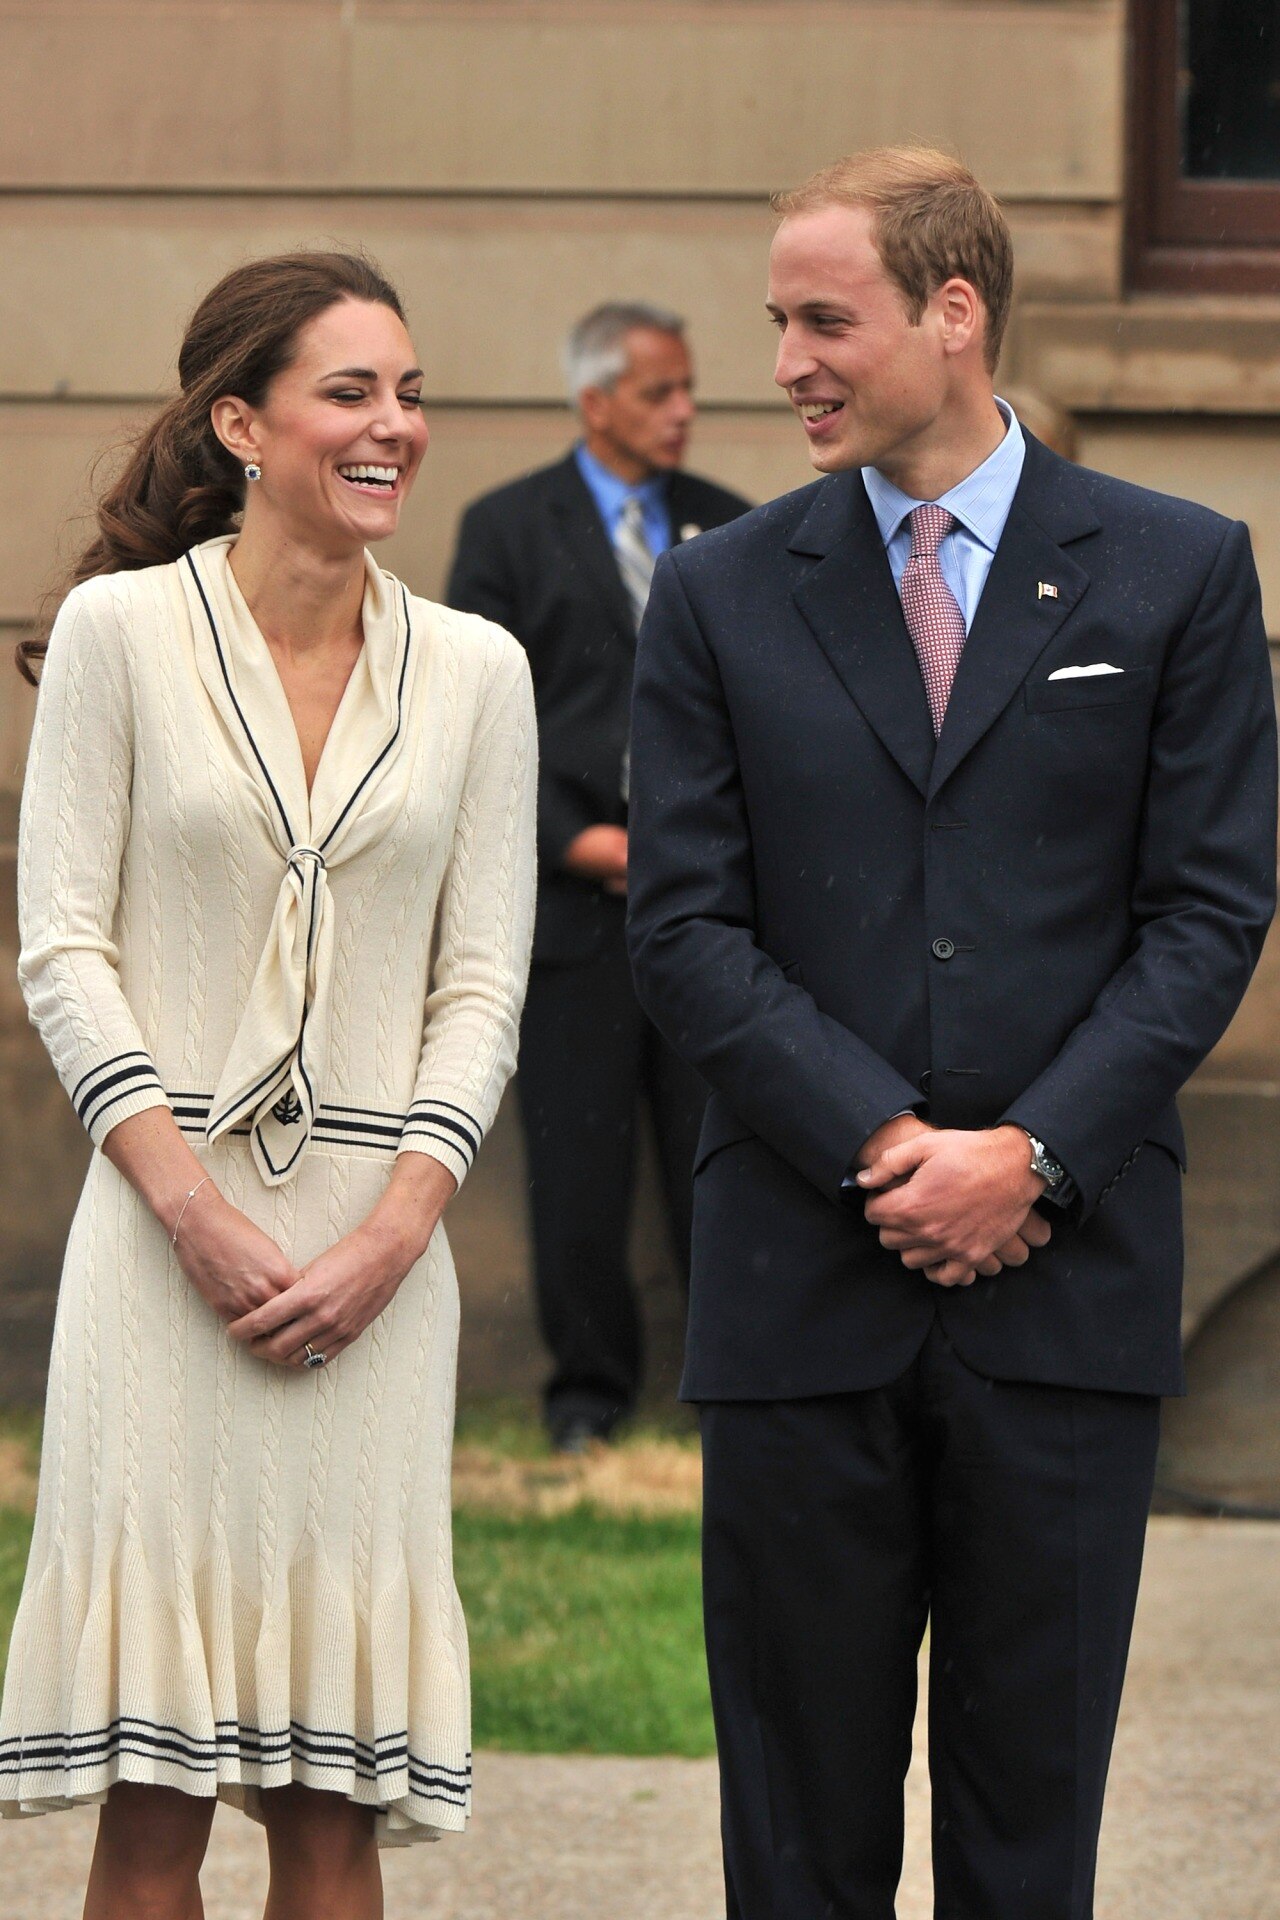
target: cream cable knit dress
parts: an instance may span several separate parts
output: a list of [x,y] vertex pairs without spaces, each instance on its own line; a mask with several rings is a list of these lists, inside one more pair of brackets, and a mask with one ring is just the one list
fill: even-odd
[[[501,628],[419,600],[368,562],[363,646],[308,798],[296,732],[268,651],[236,589],[224,540],[206,543],[178,564],[92,580],[69,595],[49,645],[28,769],[20,845],[21,974],[31,1014],[96,1146],[126,1116],[167,1103],[221,1189],[301,1264],[367,1216],[401,1151],[428,1152],[463,1179],[511,1072],[531,934],[535,735],[526,659]],[[178,1267],[163,1229],[101,1153],[95,1152],[69,1238],[55,1329],[36,1527],[0,1714],[0,1812],[34,1813],[101,1798],[115,1779],[169,1785],[259,1812],[259,1789],[298,1780],[376,1808],[379,1841],[399,1844],[464,1826],[470,1794],[467,1646],[451,1565],[449,1478],[459,1296],[443,1228],[378,1320],[324,1370],[278,1369],[239,1348]]]

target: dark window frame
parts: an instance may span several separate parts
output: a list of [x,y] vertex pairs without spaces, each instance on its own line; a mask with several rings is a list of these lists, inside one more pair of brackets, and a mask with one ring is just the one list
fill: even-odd
[[1280,293],[1280,183],[1183,179],[1177,106],[1178,0],[1130,0],[1126,278],[1130,288],[1207,292]]

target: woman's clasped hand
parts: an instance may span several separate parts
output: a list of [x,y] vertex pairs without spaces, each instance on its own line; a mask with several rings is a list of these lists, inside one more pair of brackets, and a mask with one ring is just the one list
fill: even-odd
[[229,1324],[240,1322],[245,1316],[292,1287],[302,1274],[275,1241],[209,1183],[196,1193],[185,1213],[175,1247],[176,1256],[184,1274],[220,1319]]
[[264,1360],[289,1367],[303,1363],[308,1346],[331,1362],[365,1330],[389,1304],[416,1257],[402,1249],[392,1236],[378,1233],[366,1221],[311,1261],[287,1287],[228,1326],[229,1335]]
[[291,1368],[303,1364],[308,1344],[331,1362],[363,1332],[390,1303],[400,1284],[425,1247],[372,1220],[363,1222],[301,1268],[295,1265],[273,1240],[220,1194],[214,1193],[197,1224],[184,1228],[177,1254],[184,1273],[227,1327],[228,1334],[263,1360]]
[[203,1187],[186,1213],[175,1250],[184,1274],[227,1327],[228,1335],[265,1361],[284,1366],[302,1366],[309,1348],[331,1362],[388,1307],[405,1276],[423,1255],[456,1184],[449,1172],[427,1156],[415,1156],[396,1169],[380,1202],[365,1220],[302,1266],[295,1265],[272,1238],[225,1198],[211,1181]]

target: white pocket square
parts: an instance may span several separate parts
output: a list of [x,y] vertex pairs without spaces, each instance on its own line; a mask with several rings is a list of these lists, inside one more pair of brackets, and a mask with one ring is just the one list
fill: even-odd
[[1125,669],[1103,662],[1088,665],[1064,667],[1053,672],[1047,678],[1052,681],[1119,674],[1123,673]]

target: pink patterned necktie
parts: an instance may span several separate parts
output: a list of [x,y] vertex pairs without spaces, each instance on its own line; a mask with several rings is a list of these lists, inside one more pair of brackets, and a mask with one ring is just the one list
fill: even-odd
[[901,580],[901,599],[905,621],[916,651],[936,736],[940,733],[954,677],[966,641],[966,628],[961,610],[942,574],[939,559],[940,543],[956,524],[955,516],[937,504],[921,505],[909,514],[913,546]]

